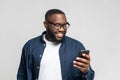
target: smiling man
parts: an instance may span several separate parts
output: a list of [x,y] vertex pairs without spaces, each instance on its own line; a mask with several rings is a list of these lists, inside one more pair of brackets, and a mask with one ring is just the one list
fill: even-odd
[[[39,36],[30,40],[25,44],[23,48],[22,53],[19,69],[18,68],[17,80],[94,80],[94,72],[90,66],[90,56],[89,54],[81,53],[81,50],[85,50],[85,49],[82,43],[76,40],[65,35],[67,30],[68,29],[70,25],[69,22],[67,22],[66,16],[64,12],[58,9],[51,9],[47,11],[45,15],[44,27],[46,28],[46,31],[44,32]],[[80,55],[82,56],[77,56]]]
[[52,42],[61,42],[64,38],[66,31],[70,24],[66,21],[66,18],[64,14],[54,14],[50,16],[49,17],[49,13],[47,14],[46,15],[46,19],[44,23],[44,25],[46,29],[46,36],[45,36],[47,40],[48,40]]

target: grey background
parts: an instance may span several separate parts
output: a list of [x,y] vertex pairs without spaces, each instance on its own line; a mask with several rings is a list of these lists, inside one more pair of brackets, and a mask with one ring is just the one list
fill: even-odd
[[54,8],[58,8],[64,11],[71,25],[69,29],[68,30],[67,35],[72,37],[80,41],[84,44],[86,48],[91,50],[91,64],[96,73],[95,78],[95,80],[120,80],[119,74],[120,72],[120,65],[118,61],[120,61],[119,56],[120,50],[119,52],[120,44],[120,1],[118,0],[66,0],[0,0],[0,80],[16,80],[17,69],[18,69],[21,53],[22,48],[26,41],[30,39],[39,35],[45,30],[43,26],[44,16],[45,12],[49,9]]

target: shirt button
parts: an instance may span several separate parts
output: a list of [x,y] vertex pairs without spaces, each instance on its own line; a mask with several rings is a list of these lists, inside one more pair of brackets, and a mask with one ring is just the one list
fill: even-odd
[[37,69],[39,69],[39,66],[37,66]]
[[34,80],[39,80],[37,78]]
[[39,56],[42,57],[42,55]]
[[43,45],[46,46],[46,44]]

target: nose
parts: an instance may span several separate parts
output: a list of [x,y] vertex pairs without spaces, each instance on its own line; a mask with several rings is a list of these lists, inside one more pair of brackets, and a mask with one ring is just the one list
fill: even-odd
[[59,31],[65,31],[65,30],[62,26],[61,28],[60,26]]

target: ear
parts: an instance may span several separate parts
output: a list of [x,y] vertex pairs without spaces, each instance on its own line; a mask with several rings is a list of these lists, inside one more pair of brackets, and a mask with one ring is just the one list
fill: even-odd
[[44,23],[44,27],[47,28],[48,24],[45,20],[43,23]]

